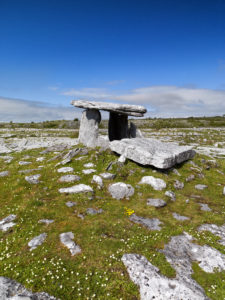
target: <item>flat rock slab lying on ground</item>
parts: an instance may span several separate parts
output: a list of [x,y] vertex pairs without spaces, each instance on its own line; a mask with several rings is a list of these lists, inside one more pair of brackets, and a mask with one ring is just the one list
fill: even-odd
[[30,251],[31,251],[35,249],[43,243],[47,236],[47,234],[45,233],[43,233],[33,238],[28,244],[29,248],[30,246]]
[[58,299],[44,292],[34,293],[28,290],[23,286],[19,283],[15,281],[5,277],[0,277],[0,299],[3,300],[56,300]]
[[105,172],[106,173],[101,173],[100,175],[103,179],[107,179],[110,180],[115,178],[116,176],[116,175],[111,173]]
[[127,158],[132,160],[143,165],[150,165],[162,169],[167,169],[172,167],[175,165],[183,162],[194,157],[195,151],[189,146],[179,146],[173,143],[165,143],[155,139],[149,138],[135,138],[133,139],[129,139],[115,140],[110,142],[109,146],[111,150],[121,155],[125,155]]
[[147,111],[145,107],[136,105],[123,104],[119,104],[102,102],[96,102],[80,100],[73,100],[75,101],[71,101],[71,104],[77,107],[86,109],[90,109],[103,110],[117,113],[122,114],[140,117],[142,117],[146,111]]
[[41,175],[39,174],[35,174],[37,175],[26,176],[25,179],[28,183],[33,184],[38,184],[39,183],[39,179]]
[[90,186],[83,184],[79,184],[71,187],[66,188],[62,188],[58,190],[60,191],[58,192],[63,193],[73,194],[80,193],[93,192],[93,190]]
[[181,235],[172,237],[169,243],[165,245],[164,249],[159,251],[164,254],[168,262],[176,271],[176,277],[173,279],[168,278],[160,273],[159,269],[153,265],[143,256],[136,254],[124,254],[122,260],[128,271],[131,280],[140,287],[140,296],[141,300],[155,299],[160,300],[209,300],[203,289],[192,277],[192,262],[199,262],[199,266],[207,273],[214,273],[215,268],[220,271],[225,270],[225,255],[222,254],[217,250],[206,245],[202,246],[192,243],[193,237],[185,233]]
[[59,182],[75,182],[80,180],[81,179],[80,176],[76,175],[72,175],[68,174],[70,175],[65,175],[59,178]]
[[60,239],[61,243],[69,249],[72,256],[81,252],[81,248],[73,241],[74,237],[74,234],[71,232],[66,232],[68,233],[64,233],[60,234]]
[[9,215],[9,216],[5,218],[0,221],[0,230],[2,230],[4,232],[8,230],[10,228],[16,225],[16,223],[12,222],[16,219],[16,215],[13,214]]
[[167,203],[163,200],[161,199],[155,198],[157,199],[147,199],[147,205],[157,207],[157,208],[166,206]]
[[126,184],[122,182],[119,182],[109,185],[108,190],[112,197],[118,200],[125,198],[127,198],[131,197],[134,193],[134,189],[130,184]]
[[4,171],[0,172],[0,177],[5,177],[9,175],[9,171]]
[[146,218],[135,215],[137,214],[133,214],[128,218],[133,222],[142,225],[147,228],[151,230],[161,230],[160,224],[164,224],[161,221],[156,218]]
[[166,188],[166,184],[165,181],[159,178],[156,178],[152,176],[144,176],[139,183],[140,184],[147,184],[151,186],[154,190],[161,190],[165,188]]

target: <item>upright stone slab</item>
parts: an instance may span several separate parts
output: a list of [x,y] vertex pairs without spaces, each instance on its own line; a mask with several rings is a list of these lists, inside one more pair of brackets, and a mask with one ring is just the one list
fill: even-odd
[[99,128],[99,124],[101,121],[101,115],[98,109],[88,109],[83,112],[80,124],[79,135],[79,142],[89,147],[93,147],[97,146],[98,134]]
[[110,114],[108,126],[108,130],[109,140],[111,141],[116,140],[120,140],[124,138],[129,138],[128,121],[128,116],[123,114],[113,113],[115,112],[110,112]]

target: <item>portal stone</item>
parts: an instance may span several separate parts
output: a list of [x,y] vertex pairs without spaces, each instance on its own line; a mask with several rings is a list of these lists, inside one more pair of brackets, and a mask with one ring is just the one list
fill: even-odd
[[101,121],[101,115],[98,109],[88,109],[83,112],[80,125],[79,134],[79,142],[87,146],[88,147],[96,147],[97,145],[98,138],[99,124]]

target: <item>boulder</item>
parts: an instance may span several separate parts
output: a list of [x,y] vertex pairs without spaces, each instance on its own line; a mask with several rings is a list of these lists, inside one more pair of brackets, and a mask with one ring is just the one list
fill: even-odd
[[157,168],[163,169],[167,169],[172,167],[177,164],[187,160],[193,158],[196,152],[189,146],[179,146],[173,143],[165,143],[155,139],[149,138],[134,138],[132,139],[123,139],[119,141],[115,140],[110,142],[109,146],[111,150],[121,155],[126,152],[126,157],[134,161],[143,165],[151,165]]
[[99,124],[101,120],[101,115],[98,109],[88,109],[83,112],[80,124],[79,135],[78,139],[80,143],[81,143],[88,147],[96,147],[98,143]]
[[83,184],[79,184],[71,187],[65,188],[60,188],[59,191],[60,193],[64,193],[73,194],[80,193],[93,192],[93,190],[90,186]]
[[139,183],[140,184],[147,184],[151,186],[155,190],[161,190],[165,188],[166,188],[166,185],[165,181],[159,178],[156,178],[152,176],[144,176]]
[[125,198],[128,198],[134,194],[134,189],[130,184],[126,184],[122,182],[119,182],[109,185],[108,190],[112,197],[118,200]]
[[147,199],[147,205],[157,207],[157,208],[166,206],[167,203],[163,200],[161,199],[155,198],[157,199]]

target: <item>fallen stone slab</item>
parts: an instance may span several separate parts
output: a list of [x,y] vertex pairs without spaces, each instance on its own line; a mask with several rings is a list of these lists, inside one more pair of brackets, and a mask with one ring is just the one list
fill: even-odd
[[28,183],[33,184],[38,184],[39,183],[39,179],[41,175],[39,174],[35,174],[37,175],[25,176],[25,179]]
[[153,230],[157,230],[157,231],[161,230],[161,227],[158,225],[164,224],[161,221],[156,218],[146,218],[135,215],[137,214],[133,214],[128,218],[133,222],[142,225],[148,229]]
[[106,173],[101,173],[100,176],[104,179],[110,180],[115,178],[116,176],[116,175],[111,173],[105,172]]
[[5,232],[10,228],[16,225],[16,223],[12,222],[16,219],[16,215],[12,214],[8,216],[0,221],[0,230],[3,230],[1,231]]
[[71,167],[64,167],[57,169],[57,172],[60,173],[65,173],[72,172],[75,170]]
[[83,184],[77,184],[79,185],[75,185],[71,187],[65,188],[60,188],[59,191],[60,193],[64,193],[73,194],[80,193],[93,192],[93,190],[90,186]]
[[9,171],[4,171],[0,172],[0,177],[5,177],[9,175]]
[[184,216],[182,216],[176,213],[174,213],[172,214],[175,219],[181,221],[191,220],[189,219],[191,218]]
[[161,190],[165,188],[166,188],[166,184],[165,181],[159,178],[156,178],[152,176],[144,176],[139,183],[140,184],[147,184],[151,186],[154,190]]
[[29,290],[28,290],[23,286],[19,283],[14,280],[4,277],[0,277],[0,299],[3,300],[56,300],[58,299],[44,292],[33,293]]
[[74,175],[68,174],[70,175],[65,175],[59,178],[59,182],[68,182],[66,183],[70,182],[73,182],[80,181],[81,177],[80,179],[80,176],[76,175]]
[[119,182],[109,185],[108,190],[112,197],[118,200],[125,198],[127,198],[127,199],[133,195],[134,193],[134,189],[130,184],[126,184],[122,182]]
[[121,155],[125,153],[127,158],[143,165],[150,165],[162,169],[167,169],[172,167],[175,165],[183,162],[194,157],[195,151],[189,146],[179,146],[173,143],[165,143],[155,139],[145,138],[135,138],[133,139],[123,139],[119,141],[117,140],[110,142],[109,146],[111,150]]
[[136,105],[123,104],[119,104],[102,102],[98,102],[79,100],[73,100],[75,101],[71,101],[71,104],[77,107],[86,109],[95,110],[103,110],[117,113],[122,114],[133,116],[142,117],[146,111],[147,111],[145,107]]
[[69,249],[72,256],[81,252],[81,248],[73,241],[74,237],[74,234],[71,232],[68,232],[60,234],[60,239],[61,243]]
[[43,243],[47,236],[47,234],[45,233],[43,233],[33,238],[28,244],[29,248],[30,246],[30,251],[31,251],[35,249]]
[[225,246],[225,224],[221,226],[218,226],[214,224],[204,224],[202,225],[198,228],[198,231],[208,231],[221,238],[222,239],[217,242],[219,243],[224,246]]
[[156,207],[157,208],[166,206],[167,204],[164,200],[160,199],[156,199],[158,198],[154,199],[147,199],[147,205]]

